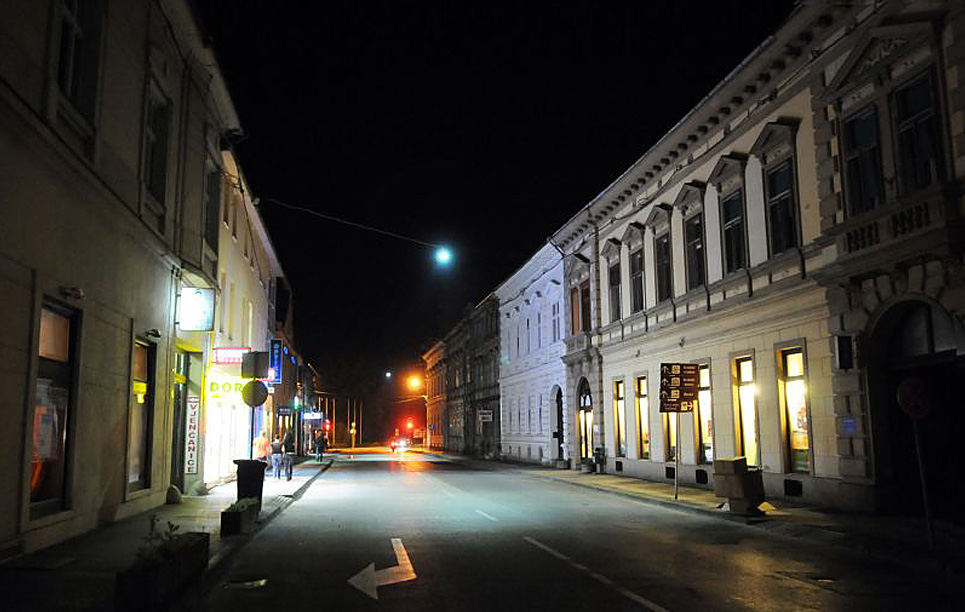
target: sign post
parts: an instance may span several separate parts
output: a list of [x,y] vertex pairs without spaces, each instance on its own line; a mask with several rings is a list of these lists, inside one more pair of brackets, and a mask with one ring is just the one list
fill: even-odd
[[660,370],[660,413],[675,413],[675,441],[674,500],[678,500],[679,486],[680,446],[680,435],[679,416],[681,412],[693,412],[698,400],[698,390],[699,368],[698,364],[673,363],[662,363]]
[[915,445],[929,546],[931,551],[935,551],[934,530],[926,477],[925,467],[920,434],[919,421],[928,415],[931,407],[927,385],[918,377],[907,377],[897,387],[897,400],[900,408],[912,420]]

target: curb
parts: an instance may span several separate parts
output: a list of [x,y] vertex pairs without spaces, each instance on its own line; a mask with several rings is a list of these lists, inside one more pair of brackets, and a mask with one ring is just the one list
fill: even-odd
[[189,610],[198,609],[193,605],[198,603],[203,595],[207,594],[223,577],[229,565],[228,561],[243,548],[272,521],[296,500],[300,499],[317,478],[327,471],[334,463],[334,458],[330,458],[313,475],[295,490],[292,494],[280,496],[289,498],[279,504],[263,517],[259,517],[256,521],[256,528],[240,537],[234,536],[236,540],[222,545],[219,551],[209,558],[206,570],[199,578],[168,606],[167,610]]
[[525,475],[545,481],[556,482],[607,493],[620,497],[687,513],[736,523],[767,532],[773,536],[829,546],[855,553],[886,560],[911,568],[939,572],[950,578],[958,578],[965,574],[965,567],[960,563],[951,563],[915,548],[909,548],[899,542],[880,540],[876,541],[854,536],[849,533],[766,518],[749,518],[700,507],[684,502],[675,502],[642,495],[638,495],[591,484],[577,482],[535,474]]

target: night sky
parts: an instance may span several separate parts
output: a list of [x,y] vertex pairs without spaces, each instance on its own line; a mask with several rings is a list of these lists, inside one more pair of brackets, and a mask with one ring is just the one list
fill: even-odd
[[476,304],[527,260],[554,231],[621,174],[787,18],[793,4],[790,0],[762,0],[737,2],[425,3],[198,1],[247,137],[235,147],[255,196],[274,199],[453,248],[456,259],[450,270],[437,270],[426,247],[329,222],[264,201],[260,208],[295,294],[296,345],[318,369],[326,387],[363,396],[384,383],[383,371],[417,367],[422,350],[452,327],[467,304]]

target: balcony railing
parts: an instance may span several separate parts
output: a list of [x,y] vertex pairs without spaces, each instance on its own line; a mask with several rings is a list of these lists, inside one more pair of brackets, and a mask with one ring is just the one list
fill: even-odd
[[910,237],[935,227],[940,227],[945,223],[944,214],[945,204],[942,194],[936,193],[925,198],[899,206],[864,213],[858,218],[861,222],[844,231],[838,238],[839,253],[842,259],[865,254],[870,251],[887,248],[903,241]]

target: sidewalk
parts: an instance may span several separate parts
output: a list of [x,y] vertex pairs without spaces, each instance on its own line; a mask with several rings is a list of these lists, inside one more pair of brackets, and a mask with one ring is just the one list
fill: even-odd
[[[144,513],[111,524],[42,550],[11,559],[0,565],[0,588],[4,594],[3,610],[29,610],[33,612],[108,611],[113,609],[113,595],[116,574],[132,565],[148,531],[150,516],[157,515],[159,529],[164,529],[168,521],[181,526],[179,532],[210,532],[209,571],[216,567],[246,542],[248,535],[220,538],[220,512],[236,500],[237,484],[232,481],[213,488],[206,496],[184,496],[181,504],[163,505]],[[267,471],[263,493],[263,503],[258,523],[263,526],[292,502],[314,479],[331,465],[333,459],[325,458],[320,464],[311,459],[295,466],[292,481],[276,480]]]
[[725,500],[714,495],[713,491],[694,487],[680,486],[677,502],[673,498],[673,484],[647,481],[630,477],[595,473],[586,474],[572,470],[561,470],[533,465],[479,460],[440,452],[436,454],[483,469],[509,469],[529,476],[603,491],[674,509],[741,523],[782,536],[846,548],[852,551],[880,557],[914,567],[947,572],[952,575],[965,576],[965,528],[945,522],[935,522],[935,539],[938,553],[929,551],[924,520],[920,518],[851,513],[802,505],[780,500],[767,500],[773,509],[767,511],[765,517],[749,518],[735,515],[718,508]]

